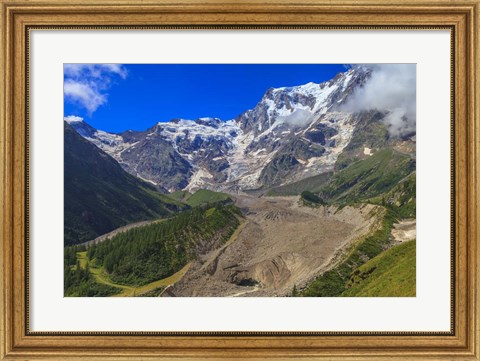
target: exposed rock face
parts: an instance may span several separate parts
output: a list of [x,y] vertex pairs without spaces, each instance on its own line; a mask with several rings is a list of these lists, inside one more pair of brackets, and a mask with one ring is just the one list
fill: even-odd
[[375,111],[358,114],[346,112],[340,107],[356,87],[362,86],[371,74],[368,68],[357,66],[337,75],[334,79],[320,84],[310,83],[299,86],[269,89],[258,104],[235,119],[225,121],[215,118],[202,118],[195,120],[175,119],[169,122],[159,123],[144,132],[129,131],[117,134],[96,130],[84,122],[75,121],[70,124],[82,135],[117,160],[126,171],[156,185],[160,189],[173,190],[204,188],[232,192],[284,184],[317,174],[332,170],[340,154],[346,152],[343,160],[345,164],[356,158],[363,147],[375,148],[388,140],[388,132],[381,120],[387,111]]
[[135,146],[125,150],[119,155],[119,160],[126,170],[132,174],[168,189],[185,188],[188,184],[188,180],[192,174],[192,165],[186,160],[164,139],[156,134],[152,136],[144,139],[138,142]]
[[260,180],[265,184],[273,184],[280,183],[289,173],[294,171],[298,168],[300,164],[293,154],[277,154],[262,170],[260,176]]

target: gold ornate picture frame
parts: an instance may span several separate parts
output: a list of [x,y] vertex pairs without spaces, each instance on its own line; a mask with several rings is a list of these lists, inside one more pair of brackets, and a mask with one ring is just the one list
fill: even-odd
[[[273,1],[176,1],[88,0],[22,0],[16,1],[0,0],[2,11],[1,33],[2,43],[0,60],[2,95],[0,99],[1,210],[2,226],[0,252],[2,268],[1,287],[0,359],[154,359],[158,358],[219,359],[234,358],[257,359],[271,358],[340,359],[370,360],[375,359],[438,359],[479,360],[480,356],[478,233],[478,169],[479,81],[478,77],[479,1],[408,1],[404,2],[374,1]],[[452,217],[451,328],[448,332],[269,332],[32,332],[29,327],[29,181],[30,124],[29,101],[29,36],[32,29],[155,29],[163,28],[243,29],[247,28],[262,29],[288,28],[297,29],[438,29],[450,31],[452,71],[451,75],[452,161]]]

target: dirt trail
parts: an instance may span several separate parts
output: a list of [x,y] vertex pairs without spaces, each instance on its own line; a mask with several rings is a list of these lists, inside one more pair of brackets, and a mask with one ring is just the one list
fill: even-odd
[[265,197],[259,198],[241,195],[236,197],[236,203],[246,218],[237,235],[220,249],[211,252],[194,264],[180,282],[175,285],[173,291],[179,296],[281,296],[290,294],[294,285],[303,285],[324,269],[339,251],[347,246],[354,240],[368,232],[375,221],[378,208],[372,205],[364,205],[357,207],[346,207],[340,210],[332,207],[309,208],[300,205],[298,197]]

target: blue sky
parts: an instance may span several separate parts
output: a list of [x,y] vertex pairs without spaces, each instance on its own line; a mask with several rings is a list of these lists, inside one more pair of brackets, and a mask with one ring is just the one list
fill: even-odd
[[111,132],[120,132],[128,129],[137,130],[145,130],[160,121],[168,121],[174,118],[195,119],[202,117],[217,117],[224,120],[232,119],[244,111],[253,108],[259,101],[268,88],[299,85],[311,82],[319,83],[332,78],[338,73],[345,71],[345,66],[341,64],[332,65],[318,64],[130,64],[126,65],[114,64],[64,64],[64,115],[81,117],[95,128]]

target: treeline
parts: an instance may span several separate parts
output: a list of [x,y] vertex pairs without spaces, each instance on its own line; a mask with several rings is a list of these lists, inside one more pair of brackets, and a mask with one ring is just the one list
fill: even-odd
[[89,247],[87,252],[88,258],[98,266],[102,266],[115,283],[139,286],[168,276],[178,271],[189,261],[195,258],[197,254],[201,254],[217,247],[227,241],[239,224],[240,211],[235,206],[218,204],[213,207],[197,207],[179,214],[173,218],[142,227],[134,228],[119,234],[97,245]]

